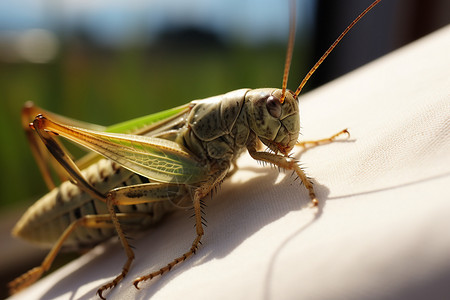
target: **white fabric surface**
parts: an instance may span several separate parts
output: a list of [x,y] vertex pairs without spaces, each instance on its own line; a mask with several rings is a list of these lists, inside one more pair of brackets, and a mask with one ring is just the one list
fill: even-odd
[[[193,222],[188,212],[179,211],[134,241],[137,257],[129,274],[119,286],[106,295],[109,299],[283,299],[443,299],[450,295],[450,26],[303,96],[300,101],[302,133],[305,139],[322,139],[348,126],[352,136],[348,142],[338,142],[310,150],[301,157],[303,165],[316,182],[315,188],[321,203],[320,211],[310,208],[307,191],[287,173],[279,173],[272,168],[260,166],[247,155],[239,159],[240,170],[223,184],[218,194],[212,198],[206,211],[208,224],[202,246],[196,255],[163,276],[142,285],[139,292],[132,284],[133,279],[160,267],[188,249],[194,237]],[[96,248],[87,254],[50,275],[11,299],[95,299],[96,289],[117,274],[126,258],[118,243],[110,243]]]

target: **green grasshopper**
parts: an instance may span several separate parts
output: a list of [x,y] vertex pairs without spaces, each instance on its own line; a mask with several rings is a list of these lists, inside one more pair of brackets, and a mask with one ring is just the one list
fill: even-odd
[[[241,89],[206,99],[193,101],[188,104],[105,128],[77,121],[48,112],[29,103],[25,105],[22,115],[23,124],[33,152],[50,192],[28,209],[12,231],[14,235],[52,249],[41,264],[9,283],[10,290],[14,293],[38,280],[49,269],[59,250],[77,250],[90,248],[117,234],[126,253],[127,259],[119,275],[98,289],[97,294],[104,300],[103,291],[113,288],[126,276],[135,257],[123,230],[142,230],[154,224],[169,212],[180,207],[193,207],[196,237],[187,251],[158,270],[135,279],[134,284],[137,288],[140,283],[165,273],[197,252],[204,230],[204,198],[224,180],[237,170],[236,160],[246,149],[252,158],[295,172],[308,191],[313,207],[319,203],[310,180],[290,153],[296,145],[307,147],[331,142],[340,135],[349,133],[346,129],[326,139],[298,142],[300,126],[299,119],[298,96],[310,77],[349,30],[370,10],[382,0],[377,0],[362,12],[346,29],[330,47],[304,78],[295,92],[286,89],[295,33],[295,8],[292,0],[289,41],[283,79],[282,88]],[[75,164],[68,152],[58,140],[58,135],[93,151]],[[64,182],[56,188],[51,174],[51,165]],[[260,151],[261,144],[267,145],[268,151]]]

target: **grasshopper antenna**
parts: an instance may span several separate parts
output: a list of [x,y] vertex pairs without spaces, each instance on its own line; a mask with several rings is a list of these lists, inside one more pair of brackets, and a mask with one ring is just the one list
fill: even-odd
[[280,103],[283,103],[285,98],[286,93],[287,83],[289,73],[292,57],[294,45],[295,38],[296,16],[296,9],[295,0],[291,0],[290,3],[290,21],[289,38],[286,59],[284,69],[283,79],[282,86],[282,92],[280,100]]
[[293,96],[295,98],[297,98],[304,86],[311,76],[317,69],[332,51],[336,46],[348,32],[359,20],[375,6],[382,0],[376,0],[360,14],[357,18],[353,20],[350,24],[341,34],[334,42],[317,62],[311,69],[304,78],[295,92]]

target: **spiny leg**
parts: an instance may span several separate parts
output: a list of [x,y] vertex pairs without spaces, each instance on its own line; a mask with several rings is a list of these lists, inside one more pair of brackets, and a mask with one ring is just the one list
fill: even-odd
[[117,188],[108,193],[106,202],[112,221],[127,255],[127,260],[124,265],[120,274],[113,279],[113,280],[99,288],[97,292],[100,298],[104,299],[103,292],[116,286],[128,273],[132,262],[134,258],[134,253],[130,248],[116,214],[114,207],[118,205],[130,205],[153,202],[171,200],[175,202],[183,198],[186,194],[185,186],[183,185],[160,183],[149,183],[147,184],[142,184]]
[[322,139],[316,140],[304,141],[296,143],[296,147],[297,146],[303,147],[305,151],[309,149],[313,148],[317,146],[327,144],[335,141],[337,137],[338,137],[344,134],[347,134],[347,138],[351,137],[350,136],[348,129],[344,129],[330,137]]
[[81,172],[66,150],[58,143],[46,129],[46,119],[41,117],[34,119],[33,126],[45,145],[52,155],[61,165],[67,172],[72,181],[76,183],[78,187],[93,197],[101,201],[106,202],[110,215],[110,220],[113,223],[122,245],[127,255],[127,260],[124,265],[121,272],[111,283],[104,286],[98,291],[100,297],[104,299],[102,295],[103,290],[113,287],[124,278],[127,273],[134,258],[134,254],[124,234],[114,209],[113,202],[109,199],[112,197],[106,197],[86,180]]
[[[319,202],[316,196],[312,182],[310,180],[299,166],[297,161],[289,157],[278,155],[273,153],[257,151],[257,143],[255,142],[247,146],[249,153],[254,159],[267,162],[288,170],[293,170],[301,180],[304,185],[307,189],[313,206],[318,206]],[[318,140],[310,141],[306,141],[297,143],[297,145],[305,148],[305,150],[321,145],[333,142],[336,138],[343,134],[350,135],[347,129],[345,129],[327,138]]]
[[267,162],[288,170],[293,170],[301,180],[304,185],[307,189],[313,206],[318,206],[319,202],[315,194],[312,182],[308,178],[304,172],[299,166],[297,161],[289,157],[281,156],[273,153],[265,152],[260,152],[256,150],[254,146],[249,145],[247,148],[250,154],[254,159]]
[[[113,228],[114,226],[111,222],[111,218],[109,214],[105,214],[103,215],[87,215],[73,222],[68,226],[42,262],[40,266],[34,268],[23,274],[8,284],[9,289],[11,294],[15,293],[30,285],[40,278],[44,272],[50,268],[53,262],[67,238],[73,233],[73,231],[80,227],[95,228]],[[121,214],[118,218],[127,218],[126,214]],[[130,215],[127,217],[136,217]]]
[[146,275],[136,278],[133,283],[136,288],[139,289],[138,285],[140,282],[153,279],[155,277],[163,274],[169,271],[176,265],[184,261],[191,256],[196,253],[200,243],[201,239],[204,234],[202,223],[201,214],[201,203],[200,199],[196,196],[194,200],[194,208],[196,223],[195,228],[196,226],[196,237],[193,242],[189,250],[181,256],[176,258],[165,266],[158,270]]
[[114,278],[110,283],[104,285],[97,290],[97,295],[98,294],[100,298],[105,299],[102,294],[104,290],[109,289],[116,286],[126,275],[129,271],[131,264],[135,257],[133,252],[126,238],[118,219],[117,215],[114,210],[114,207],[108,197],[107,204],[108,210],[110,214],[110,217],[113,223],[122,245],[126,253],[127,259],[124,265],[123,265],[121,273]]
[[[139,289],[138,284],[144,281],[150,280],[157,276],[162,275],[167,272],[168,272],[174,267],[196,253],[198,248],[201,243],[201,239],[204,234],[203,224],[202,207],[203,206],[202,199],[217,185],[225,178],[227,172],[219,172],[211,176],[209,180],[199,187],[194,190],[193,201],[194,214],[195,218],[196,237],[192,243],[190,249],[186,252],[180,256],[176,258],[160,269],[144,276],[142,276],[134,280],[134,284],[137,289]],[[228,170],[228,167],[223,169]]]

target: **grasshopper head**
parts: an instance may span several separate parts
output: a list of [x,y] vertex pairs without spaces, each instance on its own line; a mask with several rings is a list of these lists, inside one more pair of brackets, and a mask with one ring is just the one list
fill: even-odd
[[249,115],[248,120],[251,129],[266,146],[276,153],[280,152],[285,155],[288,155],[295,145],[299,135],[300,125],[299,118],[298,99],[294,98],[292,93],[288,91],[283,103],[280,102],[281,94],[281,89],[256,89],[248,92],[246,96],[249,104]]

